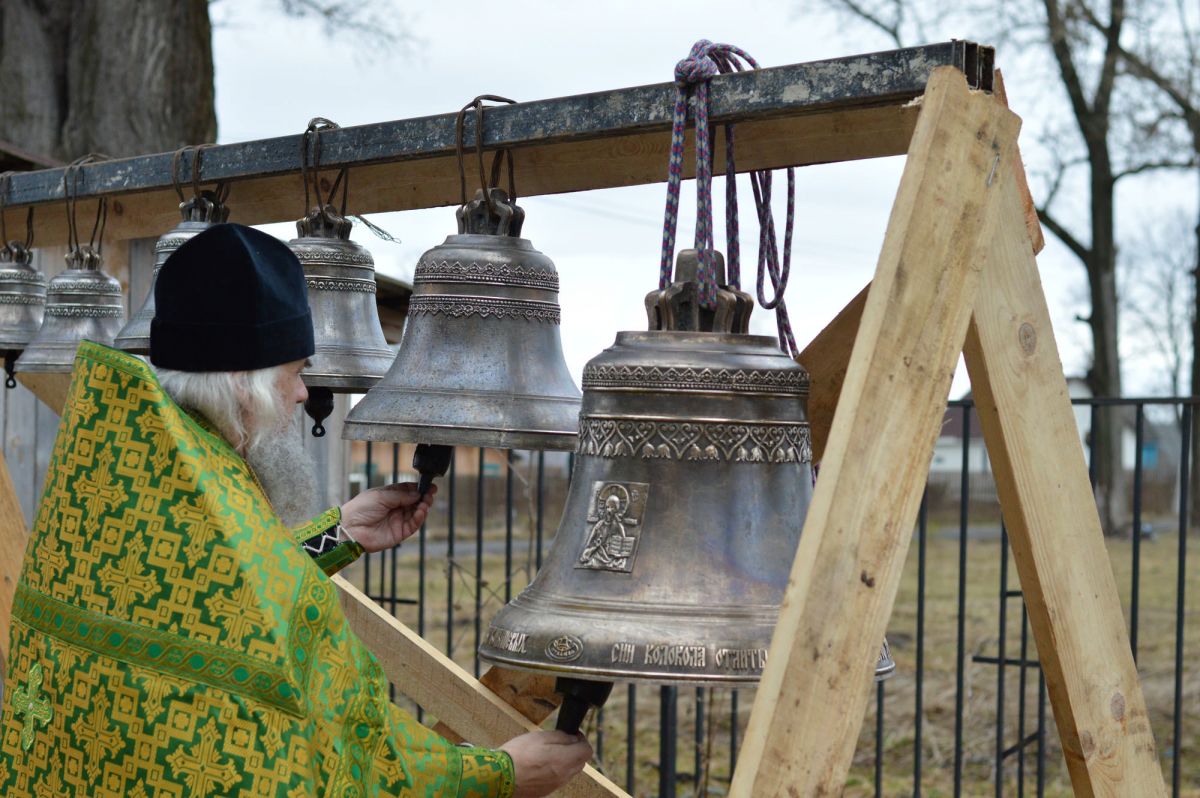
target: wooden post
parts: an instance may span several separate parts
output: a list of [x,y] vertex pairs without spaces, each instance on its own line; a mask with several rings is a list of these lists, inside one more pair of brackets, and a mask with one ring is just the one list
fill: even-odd
[[1075,795],[1166,796],[1166,791],[1110,564],[1043,292],[1023,218],[1018,185],[1008,184],[1005,200],[996,210],[1000,218],[963,352],[1026,604]]
[[731,795],[748,797],[834,795],[842,791],[870,690],[874,662],[890,613],[955,365],[973,306],[981,264],[977,242],[996,216],[988,213],[1000,183],[1013,179],[1007,160],[1012,157],[1020,121],[989,95],[970,93],[961,74],[937,69],[930,80],[883,245],[879,264],[867,298],[786,596],[733,781]]
[[[405,694],[455,732],[458,737],[479,745],[497,746],[517,735],[536,730],[537,726],[413,631],[385,611],[341,577],[335,576],[343,609],[354,632],[375,655],[389,678]],[[564,798],[628,798],[628,794],[589,765],[583,772],[555,794]]]

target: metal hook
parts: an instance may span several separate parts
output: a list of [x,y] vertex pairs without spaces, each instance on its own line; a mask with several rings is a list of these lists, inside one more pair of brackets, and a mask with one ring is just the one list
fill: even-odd
[[186,201],[180,180],[179,169],[184,154],[190,150],[195,150],[194,145],[186,145],[177,149],[173,154],[171,172],[173,186],[179,198],[181,207]]
[[[319,208],[332,205],[339,189],[342,191],[341,216],[345,216],[348,199],[348,167],[343,167],[339,172],[332,185],[327,198],[322,198],[320,184],[321,132],[341,128],[338,124],[326,118],[314,117],[309,122],[301,139],[301,168],[305,191],[305,215],[311,208],[309,201],[309,176],[311,172],[312,190]],[[311,168],[309,162],[310,158],[311,149]]]
[[[466,111],[475,108],[476,124],[476,150],[481,188],[490,214],[495,215],[497,212],[490,196],[490,189],[498,178],[498,166],[495,160],[493,164],[493,177],[491,187],[488,182],[483,159],[483,127],[485,106],[484,101],[500,102],[515,105],[515,100],[496,95],[486,94],[478,96],[461,108],[456,117],[456,157],[458,162],[460,177],[460,193],[463,205],[467,205],[464,134]],[[502,149],[496,155],[497,160],[502,153],[507,153],[511,199],[515,199],[515,179],[513,173],[511,152]]]

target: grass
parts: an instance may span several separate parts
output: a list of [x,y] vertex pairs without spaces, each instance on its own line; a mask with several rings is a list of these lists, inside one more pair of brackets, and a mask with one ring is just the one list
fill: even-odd
[[[932,797],[953,795],[955,750],[958,565],[957,527],[931,526],[927,534],[921,765],[921,795]],[[994,795],[998,677],[996,665],[972,662],[972,655],[996,656],[999,644],[1001,542],[995,539],[969,541],[964,627],[966,661],[963,674],[963,795]],[[460,526],[453,560],[447,559],[438,535],[431,534],[425,584],[425,637],[444,650],[450,641],[453,658],[469,670],[474,666],[476,596],[483,628],[505,601],[505,560],[503,554],[487,553],[476,561],[474,516],[462,515],[471,522]],[[1138,663],[1156,744],[1169,787],[1176,746],[1172,738],[1174,683],[1177,536],[1168,531],[1141,543]],[[898,672],[885,686],[882,750],[882,795],[912,796],[916,724],[915,697],[918,544],[914,538],[887,633]],[[736,714],[729,690],[702,692],[704,721],[697,736],[697,690],[678,688],[676,795],[724,795],[729,781],[731,736],[736,723],[739,741],[753,705],[753,690],[738,691]],[[628,687],[617,686],[599,722],[591,717],[589,735],[599,754],[598,765],[619,784],[625,785],[627,746],[634,745],[634,795],[649,796],[658,794],[660,688],[643,686],[636,689],[637,720],[632,735],[627,734]],[[1181,795],[1200,798],[1200,641],[1200,578],[1193,567],[1187,577],[1181,755]],[[390,595],[394,571],[395,595],[412,599],[418,595],[417,541],[408,541],[398,556],[383,554],[355,564],[346,575],[360,586],[370,567],[372,595]],[[1020,700],[1020,668],[1006,667],[1004,681],[1003,746],[1016,743],[1023,704],[1026,735],[1037,727],[1038,670],[1026,669],[1024,700]],[[870,700],[844,795],[873,796],[876,761],[875,701]],[[1045,795],[1066,797],[1072,794],[1050,707],[1046,702]],[[1131,539],[1109,539],[1110,557],[1127,620],[1131,601]],[[512,593],[524,586],[535,565],[528,544],[533,538],[532,524],[522,523],[516,531]],[[1004,633],[1008,658],[1018,658],[1022,643],[1021,600],[1009,598]],[[1035,795],[1036,744],[1026,749],[1023,766],[1026,794]],[[1006,795],[1017,795],[1018,756],[1006,759],[1002,776]],[[394,614],[412,627],[418,626],[418,607],[398,603]],[[1009,589],[1020,588],[1011,554],[1006,565]],[[484,540],[503,540],[503,529],[487,528]],[[1031,634],[1026,639],[1028,659],[1037,658]],[[1159,519],[1158,529],[1173,528],[1170,519]],[[475,590],[477,568],[482,577],[480,591]],[[446,625],[452,607],[453,625]]]

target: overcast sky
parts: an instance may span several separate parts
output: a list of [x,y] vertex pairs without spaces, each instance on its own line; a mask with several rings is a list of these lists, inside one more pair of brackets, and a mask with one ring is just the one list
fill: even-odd
[[[369,47],[351,37],[328,38],[318,22],[283,18],[276,0],[245,0],[213,6],[217,112],[220,143],[302,132],[310,117],[325,116],[344,126],[454,111],[478,94],[493,93],[524,101],[672,80],[674,65],[698,38],[736,43],[766,67],[890,48],[886,40],[845,32],[834,18],[799,14],[792,3],[775,1],[662,3],[607,0],[603,3],[543,2],[397,4],[417,41],[400,48]],[[656,185],[521,199],[527,213],[524,236],[555,261],[561,278],[562,338],[568,363],[577,381],[587,360],[612,343],[617,330],[645,328],[643,296],[656,287],[665,185]],[[788,304],[801,347],[870,279],[903,163],[901,157],[804,168],[798,174],[797,226]],[[1067,373],[1082,373],[1087,363],[1087,329],[1073,318],[1086,312],[1084,269],[1047,233],[1048,245],[1039,261]],[[420,254],[455,231],[453,208],[374,215],[370,218],[403,241],[398,246],[356,226],[354,238],[370,248],[381,273],[409,280]],[[1011,107],[1026,118],[1023,140],[1030,138],[1053,97],[1029,91],[1037,63],[1022,64],[1001,50],[996,61],[1004,69]],[[757,256],[757,229],[747,177],[740,179],[745,285]],[[684,184],[678,241],[689,246],[693,234],[694,182]],[[1126,360],[1127,392],[1153,390],[1160,376]],[[723,178],[714,182],[717,247],[724,250]],[[758,307],[752,330],[773,335],[774,319]],[[973,37],[970,31],[932,31],[930,41]],[[957,397],[970,387],[961,366],[951,394]],[[292,225],[269,225],[263,228],[286,239],[295,235]]]

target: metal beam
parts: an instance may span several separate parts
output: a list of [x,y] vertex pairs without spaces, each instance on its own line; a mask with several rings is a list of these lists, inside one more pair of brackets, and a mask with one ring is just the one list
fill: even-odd
[[[949,64],[965,72],[972,88],[991,90],[992,49],[959,40],[945,43],[718,76],[711,81],[710,106],[713,123],[737,122],[750,139],[738,147],[747,153],[738,170],[904,153],[916,113],[903,114],[903,105],[922,94],[932,69]],[[485,149],[512,148],[518,164],[518,188],[522,194],[556,193],[657,181],[665,178],[665,154],[675,88],[665,83],[491,108],[485,115],[483,137]],[[458,200],[457,166],[454,160],[454,113],[343,128],[321,135],[323,167],[355,167],[351,201],[358,213],[455,204]],[[233,183],[232,218],[254,223],[299,217],[303,209],[299,179],[300,134],[212,147],[203,154],[201,180]],[[110,236],[116,238],[154,234],[171,226],[176,202],[172,189],[170,152],[84,165],[78,184],[79,198],[120,197],[110,214]],[[63,168],[13,174],[7,198],[10,225],[19,223],[15,212],[24,206],[62,203]],[[38,213],[38,244],[61,243],[62,208],[55,204]],[[854,141],[875,128],[903,141]],[[473,118],[468,114],[464,141],[473,149],[476,133]],[[190,175],[191,159],[185,156],[180,171]]]

